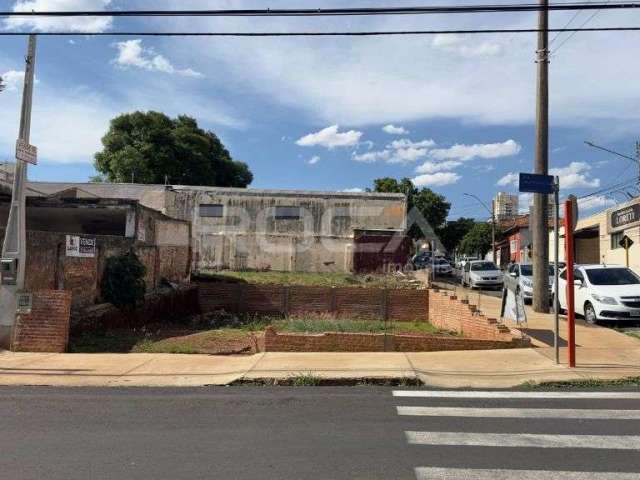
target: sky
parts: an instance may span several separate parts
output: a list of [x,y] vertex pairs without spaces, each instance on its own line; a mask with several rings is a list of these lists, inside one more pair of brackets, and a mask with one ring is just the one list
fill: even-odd
[[[252,188],[267,188],[359,191],[372,186],[373,180],[384,176],[413,178],[414,183],[444,194],[452,204],[450,216],[487,217],[484,207],[464,193],[476,195],[488,205],[497,191],[517,192],[517,173],[533,171],[535,139],[536,34],[409,36],[405,37],[235,38],[91,37],[86,32],[147,31],[277,31],[394,30],[464,28],[523,28],[536,26],[536,13],[336,18],[166,18],[0,19],[0,31],[63,31],[79,33],[73,37],[39,37],[31,141],[39,150],[39,165],[28,170],[31,180],[85,181],[94,174],[93,159],[112,117],[129,111],[150,110],[194,116],[202,127],[217,133],[234,158],[248,163],[255,177]],[[561,177],[562,194],[586,195],[627,179],[632,180],[637,168],[630,162],[584,145],[586,140],[633,156],[640,125],[638,32],[551,34],[550,93],[550,173]],[[26,38],[2,36],[0,40],[0,73],[8,87],[0,96],[0,161],[12,160],[18,129]],[[0,10],[112,10],[141,8],[266,8],[260,0],[0,0]],[[640,12],[597,12],[551,12],[551,26],[637,26]],[[346,7],[345,1],[312,0],[271,0],[269,8]],[[580,203],[585,215],[624,200],[623,191],[609,196],[595,195]],[[393,2],[350,0],[348,6],[425,5],[425,1],[407,0]],[[522,195],[521,210],[526,209],[531,196]],[[489,3],[478,0],[458,2],[450,1],[440,3]]]

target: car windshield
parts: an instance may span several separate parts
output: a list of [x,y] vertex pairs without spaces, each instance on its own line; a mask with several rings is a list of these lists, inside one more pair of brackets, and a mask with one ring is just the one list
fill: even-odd
[[435,261],[437,262],[436,263],[440,265],[448,265],[448,262],[444,259],[439,259]]
[[497,266],[492,262],[477,262],[479,263],[475,263],[471,264],[471,270],[474,271],[487,271],[498,270]]
[[590,283],[594,285],[621,285],[640,284],[640,279],[630,270],[626,268],[600,268],[596,269],[587,269],[586,272]]
[[[524,276],[532,276],[533,274],[533,268],[531,264],[527,264],[525,265],[521,265],[520,267],[521,275]],[[549,276],[553,276],[554,274],[554,270],[553,266],[549,266]]]

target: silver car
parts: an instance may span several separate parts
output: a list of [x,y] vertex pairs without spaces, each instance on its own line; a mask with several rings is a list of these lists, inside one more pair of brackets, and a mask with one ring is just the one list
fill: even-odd
[[[518,280],[518,289],[516,293],[522,294],[525,303],[531,302],[533,297],[533,266],[530,264],[512,264],[508,270],[508,275]],[[554,281],[554,269],[553,265],[549,265],[549,285],[550,293],[552,292],[552,288]]]
[[461,282],[463,286],[468,286],[472,288],[494,288],[499,289],[503,287],[504,280],[502,271],[491,261],[478,260],[467,262],[464,266],[462,273]]

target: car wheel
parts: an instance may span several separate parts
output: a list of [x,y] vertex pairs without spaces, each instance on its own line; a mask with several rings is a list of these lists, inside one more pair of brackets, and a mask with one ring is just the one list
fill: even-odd
[[597,324],[598,322],[597,316],[594,308],[591,303],[587,302],[584,307],[584,316],[586,323],[593,325]]

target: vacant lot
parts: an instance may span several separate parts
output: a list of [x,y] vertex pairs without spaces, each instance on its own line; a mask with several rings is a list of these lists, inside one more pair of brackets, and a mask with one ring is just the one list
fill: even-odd
[[379,333],[449,334],[426,322],[389,322],[342,319],[338,320],[322,316],[305,316],[307,317],[241,319],[231,322],[232,327],[208,328],[204,326],[185,326],[170,324],[158,324],[135,330],[123,329],[100,333],[84,334],[71,339],[70,351],[78,353],[101,353],[106,352],[127,353],[226,354],[250,354],[255,352],[257,339],[268,325],[272,325],[278,332],[309,333],[338,332]]
[[403,274],[392,275],[380,274],[357,275],[341,273],[313,273],[291,272],[276,272],[272,271],[260,272],[245,272],[223,271],[221,272],[200,273],[198,276],[204,279],[255,284],[267,284],[338,287],[398,288],[419,288],[422,284],[411,277]]

